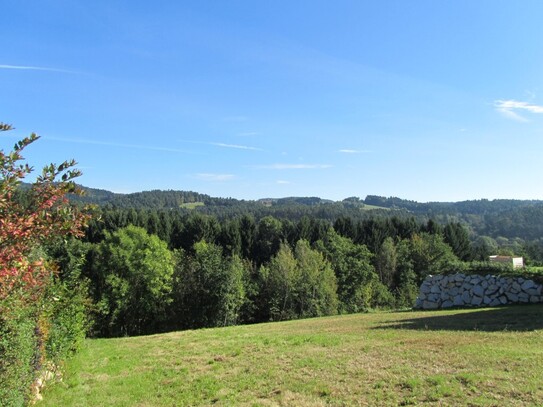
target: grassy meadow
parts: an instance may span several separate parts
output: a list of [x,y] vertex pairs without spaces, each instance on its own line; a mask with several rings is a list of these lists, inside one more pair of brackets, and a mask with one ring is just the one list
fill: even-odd
[[277,406],[364,405],[372,406],[425,405],[478,406],[543,406],[543,305],[483,309],[424,312],[380,312],[245,326],[187,331],[140,337],[87,340],[84,349],[68,362],[63,380],[46,388],[41,406],[183,406],[206,405]]
[[181,208],[190,209],[194,209],[198,207],[205,206],[205,203],[203,202],[192,202],[188,203],[183,203],[178,206]]

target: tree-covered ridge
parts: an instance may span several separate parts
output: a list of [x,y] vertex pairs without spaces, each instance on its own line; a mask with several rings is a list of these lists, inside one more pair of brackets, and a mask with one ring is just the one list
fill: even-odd
[[193,211],[206,215],[211,215],[219,219],[230,219],[250,213],[257,220],[267,216],[294,221],[298,221],[305,216],[311,218],[335,222],[338,218],[347,217],[355,221],[378,217],[398,218],[405,219],[413,217],[424,223],[431,219],[440,223],[459,222],[466,226],[473,241],[478,236],[488,236],[492,238],[522,239],[528,241],[539,240],[543,234],[543,200],[476,200],[457,202],[439,202],[421,203],[393,197],[386,198],[369,194],[364,200],[353,196],[340,201],[332,201],[314,197],[293,197],[277,199],[266,198],[254,201],[212,197],[208,195],[189,191],[164,191],[158,190],[126,194],[117,194],[107,191],[89,188],[83,188],[87,193],[83,196],[74,196],[73,201],[96,204],[102,207],[120,209],[157,210],[175,210],[187,214]]
[[81,187],[86,193],[82,196],[73,196],[72,199],[77,202],[81,202],[100,205],[108,205],[120,208],[133,208],[140,209],[144,208],[151,209],[172,209],[181,207],[184,203],[190,203],[201,202],[210,204],[212,199],[210,196],[189,191],[176,191],[170,190],[166,191],[158,190],[146,191],[128,194],[115,193],[100,189]]
[[[353,209],[394,209],[400,211],[407,211],[413,215],[440,216],[493,215],[543,207],[543,200],[487,199],[471,200],[455,202],[429,202],[425,203],[393,197],[385,197],[373,195],[368,195],[363,199],[356,197],[345,198],[341,201],[334,201],[317,197],[264,198],[256,200],[243,200],[215,197],[191,191],[171,190],[154,190],[125,194],[115,193],[105,190],[80,186],[85,192],[84,196],[74,196],[70,198],[75,201],[101,205],[107,205],[117,208],[156,209],[173,209],[183,207],[184,204],[201,202],[208,207],[220,207],[224,208],[238,206],[245,209],[306,207],[333,212],[334,208]],[[204,211],[204,207],[198,209]]]
[[543,201],[539,200],[529,200],[499,199],[491,200],[485,199],[454,202],[432,202],[422,203],[410,200],[407,200],[395,197],[384,197],[372,195],[368,195],[364,201],[365,204],[391,208],[406,209],[414,213],[426,213],[431,212],[437,214],[449,214],[453,213],[470,214],[481,214],[496,213],[509,210],[536,205],[543,205]]

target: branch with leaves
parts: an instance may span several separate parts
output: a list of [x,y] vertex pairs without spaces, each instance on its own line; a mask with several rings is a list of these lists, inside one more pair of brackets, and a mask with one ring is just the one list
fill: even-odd
[[[76,161],[66,161],[59,165],[51,164],[45,167],[23,199],[17,195],[22,182],[34,169],[24,162],[22,152],[39,138],[35,133],[15,143],[12,151],[8,152],[0,151],[0,299],[7,297],[15,289],[21,290],[33,297],[37,296],[51,274],[42,259],[31,259],[31,253],[39,245],[55,238],[71,235],[78,236],[82,235],[82,230],[89,218],[88,214],[70,204],[66,197],[66,193],[80,193],[73,179],[81,175],[80,171],[74,168]],[[0,132],[13,130],[12,125],[0,123]]]

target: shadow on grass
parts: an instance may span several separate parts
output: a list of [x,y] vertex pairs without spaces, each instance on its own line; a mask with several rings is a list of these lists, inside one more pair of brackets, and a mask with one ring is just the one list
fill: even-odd
[[530,331],[543,329],[543,304],[535,305],[513,306],[506,306],[497,308],[476,310],[468,311],[459,309],[457,313],[451,313],[451,311],[438,311],[428,312],[428,316],[424,316],[425,312],[417,313],[417,318],[399,319],[385,322],[380,326],[374,329],[403,329],[426,330],[475,331],[495,332],[502,331]]

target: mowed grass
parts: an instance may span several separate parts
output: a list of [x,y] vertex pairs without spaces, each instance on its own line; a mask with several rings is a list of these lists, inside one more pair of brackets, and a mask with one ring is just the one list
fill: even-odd
[[371,313],[275,323],[181,332],[130,338],[88,340],[84,350],[70,361],[63,381],[45,388],[42,406],[184,406],[207,405],[272,406],[366,405],[370,406],[425,405],[478,406],[543,406],[543,305],[488,309],[423,312]]

